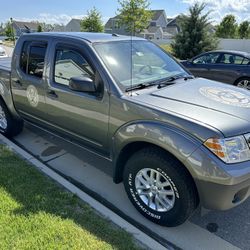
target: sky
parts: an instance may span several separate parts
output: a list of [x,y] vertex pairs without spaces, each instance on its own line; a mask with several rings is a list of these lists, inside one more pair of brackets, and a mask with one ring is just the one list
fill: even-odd
[[[101,12],[103,21],[104,23],[111,17],[115,16],[117,12],[117,8],[119,7],[118,0],[43,0],[38,1],[24,0],[15,0],[3,1],[0,2],[0,22],[5,23],[11,16],[14,20],[25,21],[38,21],[40,22],[66,24],[73,18],[81,18],[87,14],[87,11],[95,7]],[[214,23],[218,23],[227,14],[234,14],[236,17],[238,22],[245,20],[250,20],[250,0],[149,0],[150,4],[150,9],[165,9],[167,17],[173,17],[182,13],[184,14],[188,12],[189,7],[196,2],[203,2],[207,3],[207,10],[211,11],[210,16]]]

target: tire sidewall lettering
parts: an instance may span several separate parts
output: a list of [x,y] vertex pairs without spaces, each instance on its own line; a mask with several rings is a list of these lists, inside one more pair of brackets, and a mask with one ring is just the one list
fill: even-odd
[[169,178],[169,174],[168,176],[167,173],[160,168],[155,169],[158,171],[167,178],[167,179],[170,183],[175,193],[175,198],[180,199],[179,191],[178,190],[175,184],[172,180],[170,176]]
[[133,199],[136,204],[144,213],[153,218],[159,220],[161,219],[161,216],[153,213],[148,210],[140,201],[140,199],[137,192],[136,192],[135,188],[133,184],[134,180],[132,173],[130,173],[128,179],[128,185],[130,186],[129,190]]

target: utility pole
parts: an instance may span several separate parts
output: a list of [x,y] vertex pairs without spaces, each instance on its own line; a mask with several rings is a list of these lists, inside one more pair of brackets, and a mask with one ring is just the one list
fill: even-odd
[[10,20],[11,24],[11,30],[13,42],[13,43],[15,47],[15,37],[13,23],[13,19],[11,16]]

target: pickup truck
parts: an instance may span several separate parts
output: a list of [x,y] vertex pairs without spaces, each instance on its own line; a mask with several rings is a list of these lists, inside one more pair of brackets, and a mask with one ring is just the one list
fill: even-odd
[[129,198],[138,211],[151,221],[166,226],[176,226],[185,222],[199,205],[209,209],[225,210],[237,206],[250,196],[250,94],[247,90],[200,78],[195,78],[173,58],[156,45],[142,38],[134,38],[112,34],[80,33],[39,33],[23,35],[19,39],[13,53],[12,59],[0,59],[0,132],[9,138],[21,132],[25,120],[84,147],[112,162],[113,170],[113,182],[118,183],[123,182]]

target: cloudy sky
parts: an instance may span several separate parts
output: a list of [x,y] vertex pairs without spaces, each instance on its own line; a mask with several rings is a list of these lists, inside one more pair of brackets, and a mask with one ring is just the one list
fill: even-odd
[[[59,0],[43,0],[39,1],[23,0],[10,0],[8,1],[1,1],[0,6],[0,22],[6,22],[11,17],[16,20],[35,20],[48,23],[55,23],[66,24],[72,17],[76,18],[80,18],[87,14],[87,10],[96,7],[102,14],[104,23],[110,18],[116,14],[118,6],[118,0]],[[220,21],[225,15],[230,13],[234,14],[239,22],[243,20],[250,20],[250,0],[150,0],[151,4],[150,9],[165,9],[167,16],[172,17],[182,13],[187,13],[188,7],[196,2],[207,2],[207,10],[211,10],[211,18],[216,22]]]

